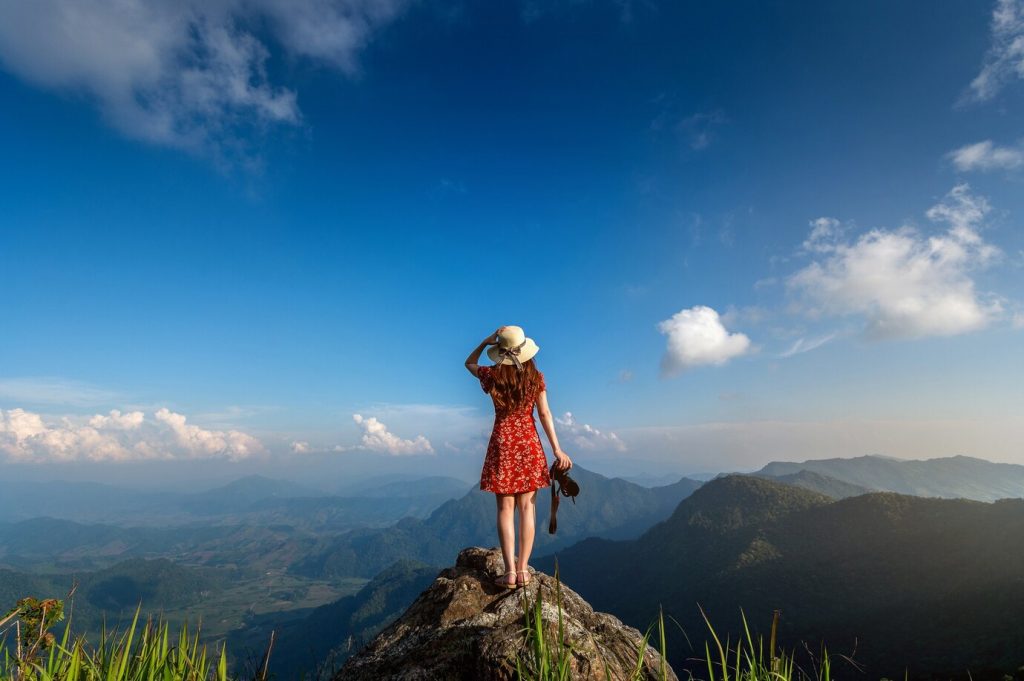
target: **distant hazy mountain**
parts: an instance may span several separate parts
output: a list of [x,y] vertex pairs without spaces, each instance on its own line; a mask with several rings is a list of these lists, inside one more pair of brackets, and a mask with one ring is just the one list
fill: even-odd
[[39,517],[49,517],[85,520],[95,522],[107,521],[122,516],[142,517],[157,509],[165,508],[176,503],[180,496],[174,493],[135,490],[94,482],[59,481],[37,482],[0,480],[0,521],[16,521]]
[[[687,647],[679,635],[669,639],[670,661],[678,671],[695,652],[701,654],[707,631],[696,605],[701,604],[718,630],[740,634],[739,612],[742,607],[754,628],[764,634],[774,609],[782,610],[781,641],[790,650],[805,641],[815,652],[823,640],[832,653],[848,654],[856,647],[855,660],[865,668],[865,678],[902,678],[906,668],[911,679],[929,677],[990,679],[1014,672],[1024,661],[1024,521],[1024,499],[990,503],[873,493],[835,501],[811,491],[757,477],[729,476],[709,482],[680,504],[672,516],[633,541],[587,540],[536,561],[538,569],[551,570],[556,556],[564,581],[595,605],[642,629],[657,616],[659,606],[681,623],[697,651]],[[852,670],[835,658],[834,678],[851,677]]]
[[191,512],[207,515],[225,511],[237,511],[245,508],[256,502],[263,500],[302,497],[323,497],[328,495],[313,488],[288,481],[271,479],[260,475],[249,475],[219,487],[193,494],[185,495],[181,502],[182,506]]
[[921,460],[902,460],[878,456],[863,456],[845,459],[841,458],[795,462],[772,462],[762,468],[757,474],[772,477],[777,477],[796,474],[802,471],[808,471],[864,488],[877,491],[889,491],[920,496],[972,499],[982,501],[1024,497],[1024,465],[996,463],[965,456],[959,456]]
[[[823,494],[834,499],[841,499],[871,492],[873,490],[808,470],[801,470],[794,473],[774,477],[774,480]],[[761,474],[757,474],[763,477],[772,477]]]
[[[253,619],[248,626],[231,634],[228,641],[230,649],[240,656],[261,654],[272,630],[277,632],[271,660],[270,672],[280,679],[310,678],[320,664],[326,667],[325,672],[333,671],[389,623],[398,617],[437,576],[439,569],[411,561],[399,561],[379,573],[357,593],[317,608],[298,619],[286,613],[273,613]],[[329,673],[319,678],[331,678]]]
[[462,480],[445,476],[434,476],[422,477],[393,475],[391,476],[378,476],[340,487],[337,493],[342,496],[368,498],[400,498],[442,494],[448,495],[448,499],[462,496],[472,485]]
[[[67,482],[54,483],[0,482],[0,522],[46,517],[112,525],[160,527],[174,525],[190,525],[200,522],[212,524],[291,525],[301,530],[320,533],[335,533],[362,527],[383,527],[407,516],[424,517],[445,501],[464,495],[468,485],[455,479],[436,476],[395,480],[384,483],[354,487],[350,496],[331,495],[297,483],[252,475],[200,493],[145,492],[95,483]],[[48,493],[59,488],[60,494]]]
[[[379,530],[356,530],[323,542],[319,551],[294,565],[293,572],[309,576],[324,577],[349,575],[371,577],[384,567],[399,559],[413,559],[432,565],[448,565],[463,547],[475,545],[492,546],[497,544],[494,494],[472,490],[461,498],[444,503],[424,520],[406,518],[391,527]],[[617,478],[610,479],[576,466],[571,474],[582,488],[576,504],[563,497],[558,514],[558,533],[553,536],[547,533],[550,502],[549,488],[542,489],[537,502],[537,532],[534,551],[536,555],[590,536],[621,538],[636,536],[645,529],[668,516],[679,501],[693,492],[701,484],[685,478],[669,486],[648,488]]]

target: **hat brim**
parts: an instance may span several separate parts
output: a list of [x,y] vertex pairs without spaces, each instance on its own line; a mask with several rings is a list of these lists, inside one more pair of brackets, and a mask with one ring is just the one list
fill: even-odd
[[[525,343],[518,356],[520,362],[525,362],[533,358],[539,350],[539,346],[530,338],[526,338]],[[500,346],[495,345],[488,348],[487,353],[488,357],[497,365],[498,354],[500,351]],[[504,358],[503,364],[511,365],[515,363],[509,358]]]

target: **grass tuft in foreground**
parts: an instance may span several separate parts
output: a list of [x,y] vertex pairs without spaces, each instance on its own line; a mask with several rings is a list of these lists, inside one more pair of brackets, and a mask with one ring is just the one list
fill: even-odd
[[[59,641],[48,629],[63,619],[63,603],[55,599],[39,600],[27,598],[19,601],[16,607],[0,619],[0,648],[4,649],[0,663],[0,681],[187,681],[229,681],[226,648],[222,645],[218,656],[208,657],[206,644],[200,645],[200,631],[190,636],[186,624],[174,636],[168,624],[161,620],[140,622],[138,608],[129,627],[121,633],[102,630],[98,643],[91,645],[82,637],[71,639],[71,626],[66,626]],[[13,647],[8,637],[14,635]]]
[[[723,642],[701,609],[711,639],[705,643],[703,662],[707,670],[707,681],[831,681],[831,668],[828,652],[824,649],[809,673],[797,666],[795,653],[780,651],[776,646],[779,612],[774,613],[767,650],[762,637],[754,641],[745,616],[741,611],[744,634],[734,646],[729,638]],[[556,603],[558,616],[557,635],[554,639],[546,633],[542,615],[543,599],[538,589],[536,601],[529,603],[523,598],[525,646],[516,660],[517,681],[571,681],[573,646],[564,642],[559,571],[555,565]],[[665,614],[659,609],[658,618],[647,628],[638,647],[636,662],[631,675],[633,681],[648,678],[644,669],[645,655],[656,625],[659,657],[658,680],[665,681],[669,678],[666,650]],[[605,676],[610,679],[611,675],[606,665]]]

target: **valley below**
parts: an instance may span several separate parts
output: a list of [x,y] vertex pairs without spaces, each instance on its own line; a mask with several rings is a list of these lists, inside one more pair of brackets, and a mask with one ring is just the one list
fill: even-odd
[[[700,607],[717,629],[735,636],[742,631],[742,611],[755,635],[765,635],[773,610],[781,611],[780,644],[791,650],[817,651],[825,644],[836,659],[834,678],[1005,679],[1024,674],[1024,571],[1024,467],[1003,467],[976,459],[919,461],[902,471],[892,459],[867,458],[770,465],[753,475],[726,475],[704,483],[686,478],[652,488],[575,467],[574,474],[583,491],[575,504],[561,503],[558,535],[547,534],[548,496],[539,497],[534,566],[563,580],[592,604],[644,632],[662,610],[678,626],[667,636],[670,663],[699,677],[707,630]],[[274,632],[271,669],[277,678],[326,678],[407,608],[464,547],[495,545],[493,497],[452,479],[420,479],[391,484],[384,499],[321,494],[288,483],[252,477],[196,495],[132,496],[84,484],[45,509],[55,515],[26,518],[28,505],[11,500],[36,493],[26,486],[0,504],[0,602],[6,610],[23,596],[62,598],[74,586],[72,618],[76,632],[127,624],[140,605],[144,615],[201,627],[204,641],[227,641],[237,671],[257,664]],[[95,503],[98,492],[113,501],[104,507]],[[907,495],[908,486],[931,494]],[[1016,491],[1018,498],[992,499]]]

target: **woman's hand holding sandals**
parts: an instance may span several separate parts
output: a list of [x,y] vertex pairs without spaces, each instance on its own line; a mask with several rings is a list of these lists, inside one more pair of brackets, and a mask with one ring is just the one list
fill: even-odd
[[559,449],[555,451],[556,463],[556,467],[560,470],[568,470],[572,468],[572,462],[569,456]]

